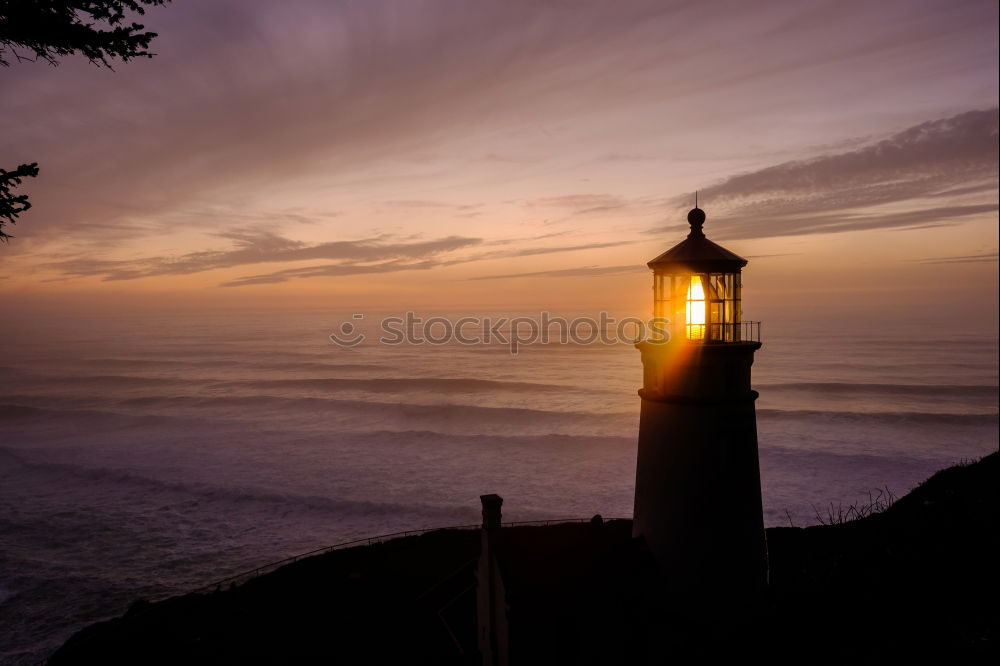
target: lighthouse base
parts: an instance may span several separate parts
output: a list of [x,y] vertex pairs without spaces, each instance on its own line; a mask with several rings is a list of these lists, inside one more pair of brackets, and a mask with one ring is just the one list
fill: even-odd
[[657,377],[656,383],[641,390],[641,408],[633,525],[633,536],[642,538],[656,560],[668,588],[675,593],[689,593],[706,601],[722,596],[731,599],[756,597],[767,585],[767,561],[762,512],[755,411],[756,392],[750,390],[750,366],[759,342],[701,347],[689,354],[667,348],[641,347],[647,377]]

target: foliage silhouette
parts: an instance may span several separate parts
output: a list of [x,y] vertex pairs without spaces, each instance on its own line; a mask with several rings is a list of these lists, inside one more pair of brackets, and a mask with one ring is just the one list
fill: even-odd
[[[127,13],[145,14],[144,6],[162,5],[170,0],[0,0],[0,65],[9,66],[7,58],[12,56],[17,62],[41,59],[56,66],[58,57],[80,53],[94,64],[112,68],[108,60],[118,58],[124,62],[137,57],[150,57],[154,55],[146,50],[157,33],[144,31],[144,26],[135,22],[125,23]],[[18,52],[19,48],[30,52],[34,57]]]
[[[81,54],[94,64],[112,69],[110,61],[116,59],[126,62],[137,57],[151,58],[154,54],[147,50],[156,33],[147,31],[142,24],[127,21],[127,15],[144,15],[146,6],[162,5],[171,0],[0,0],[0,66],[10,66],[9,57],[17,62],[42,60],[56,66],[58,57]],[[18,215],[31,207],[26,194],[15,195],[10,191],[26,177],[35,177],[38,173],[37,163],[19,165],[14,171],[0,170],[0,242],[12,237],[3,231],[4,223],[14,224]]]
[[10,191],[21,183],[23,178],[37,176],[38,172],[37,163],[19,165],[15,170],[10,171],[0,168],[0,242],[6,242],[11,236],[2,230],[5,223],[15,224],[18,216],[31,207],[27,194],[15,195]]

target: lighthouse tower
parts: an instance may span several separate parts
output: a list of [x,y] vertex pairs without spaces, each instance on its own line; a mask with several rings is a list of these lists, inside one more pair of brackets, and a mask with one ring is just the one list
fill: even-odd
[[663,337],[638,343],[643,365],[643,379],[634,508],[633,537],[642,537],[657,561],[669,590],[703,599],[736,598],[751,599],[766,586],[767,559],[763,527],[755,409],[756,392],[751,389],[751,364],[760,345],[760,322],[741,322],[741,269],[749,262],[707,239],[703,231],[706,214],[697,206],[687,214],[691,229],[686,239],[648,263],[653,272],[654,316],[663,322]]

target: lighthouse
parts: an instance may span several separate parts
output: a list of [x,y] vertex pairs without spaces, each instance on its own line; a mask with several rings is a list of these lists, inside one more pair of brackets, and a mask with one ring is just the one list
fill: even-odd
[[668,590],[676,594],[704,600],[752,599],[767,586],[767,557],[763,525],[755,409],[756,392],[751,389],[751,367],[760,343],[760,323],[741,321],[741,270],[749,262],[708,239],[704,234],[705,212],[696,207],[688,213],[690,231],[686,239],[648,263],[653,272],[654,315],[661,323],[662,337],[638,342],[643,368],[633,527],[633,537],[642,537],[657,563]]

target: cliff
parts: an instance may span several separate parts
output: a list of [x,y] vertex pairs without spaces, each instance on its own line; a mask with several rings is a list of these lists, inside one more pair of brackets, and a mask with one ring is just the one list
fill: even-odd
[[[631,539],[628,520],[502,529],[509,606],[511,663],[649,663],[756,659],[778,664],[996,663],[1000,628],[997,600],[1000,553],[1000,454],[941,471],[884,511],[855,521],[804,528],[767,529],[771,591],[758,605],[738,607],[721,598],[682,603],[658,593],[659,576],[641,543]],[[479,664],[475,632],[475,566],[480,543],[476,531],[444,530],[308,558],[228,590],[177,597],[153,604],[138,602],[124,616],[77,632],[50,660],[49,664],[398,663]]]

